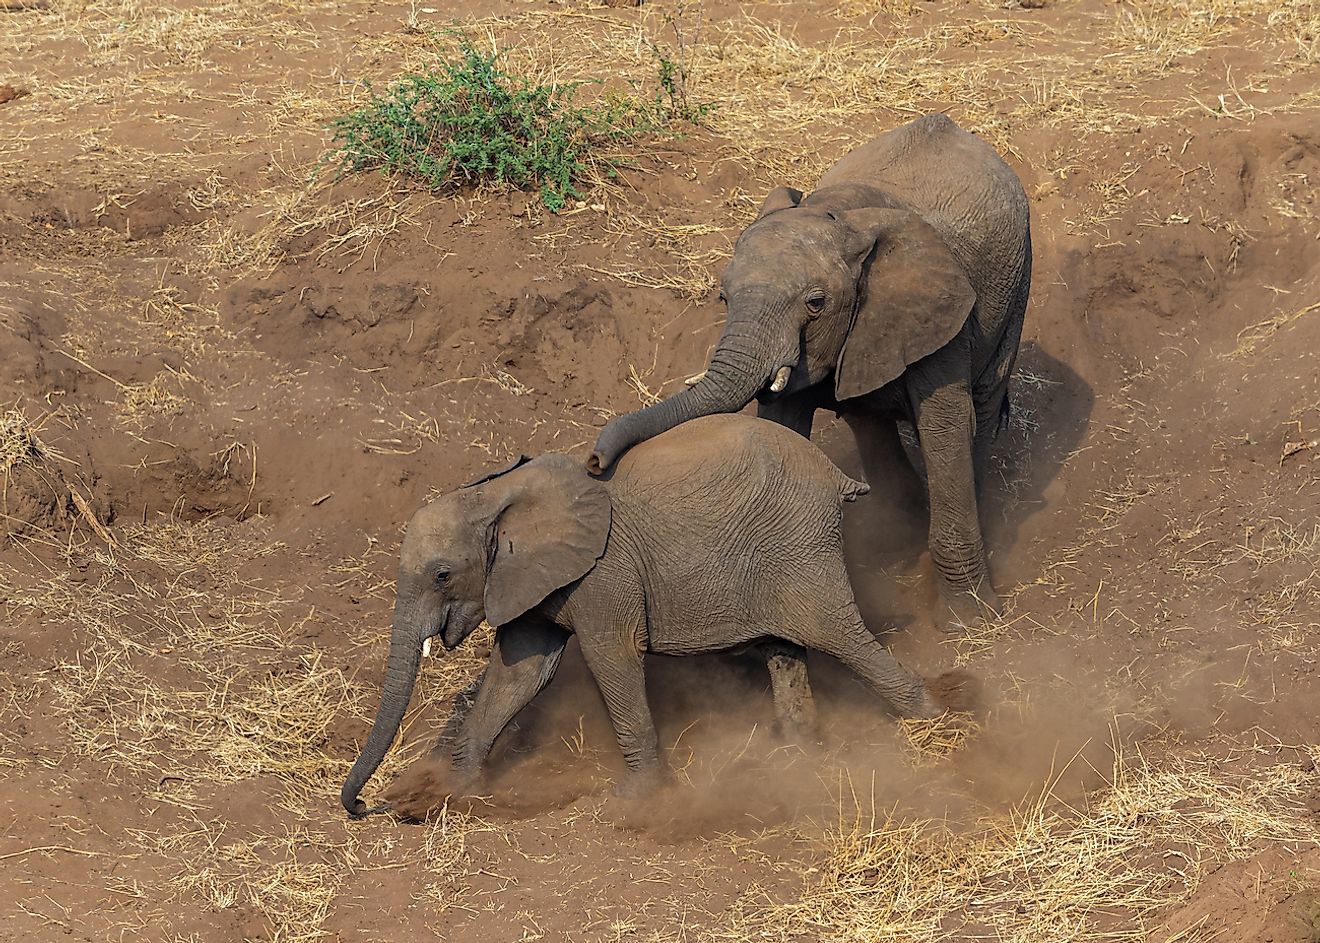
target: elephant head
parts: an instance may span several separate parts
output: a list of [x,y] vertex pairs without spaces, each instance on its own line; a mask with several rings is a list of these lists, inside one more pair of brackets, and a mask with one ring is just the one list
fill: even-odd
[[507,468],[478,480],[421,508],[409,522],[402,545],[389,654],[381,702],[368,740],[343,785],[340,797],[346,810],[356,818],[367,811],[357,795],[380,764],[398,732],[418,674],[424,644],[435,636],[451,651],[484,620],[499,627],[523,615],[555,591],[588,573],[605,550],[611,519],[610,500],[604,486],[585,475],[578,464],[561,455],[548,455],[530,462],[522,458]]
[[722,279],[721,297],[728,309],[725,329],[702,380],[661,403],[614,419],[602,430],[587,467],[599,475],[630,447],[696,416],[740,410],[755,398],[769,400],[832,380],[834,397],[840,401],[864,395],[897,378],[908,365],[936,351],[959,334],[977,299],[963,268],[934,227],[874,186],[843,184],[820,189],[804,200],[799,191],[783,187],[769,193],[758,218],[741,234]]

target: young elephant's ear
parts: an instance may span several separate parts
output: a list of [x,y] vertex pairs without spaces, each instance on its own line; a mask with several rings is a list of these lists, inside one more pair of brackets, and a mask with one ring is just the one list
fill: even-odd
[[491,526],[489,568],[484,597],[487,622],[497,626],[508,623],[545,599],[549,594],[588,573],[604,551],[610,530],[611,510],[608,492],[602,484],[589,476],[578,463],[562,455],[546,455],[532,461],[519,471],[519,481]]
[[797,206],[802,202],[803,192],[794,188],[783,186],[771,190],[763,202],[758,214],[758,218],[762,218],[775,212]]
[[485,473],[479,477],[460,486],[460,490],[474,487],[504,475],[531,461],[528,456],[520,454],[508,463],[493,471]]
[[939,349],[960,333],[978,299],[963,269],[938,233],[916,214],[904,209],[868,209],[847,210],[838,217],[847,230],[847,249],[855,271],[859,272],[858,303],[852,327],[836,365],[835,396],[841,401],[873,392],[899,376],[907,366]]

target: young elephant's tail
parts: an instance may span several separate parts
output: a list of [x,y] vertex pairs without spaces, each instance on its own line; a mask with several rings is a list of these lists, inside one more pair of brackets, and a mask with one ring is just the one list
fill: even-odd
[[862,481],[854,480],[836,468],[835,469],[837,475],[842,501],[849,502],[855,501],[859,496],[867,494],[871,489],[868,483]]

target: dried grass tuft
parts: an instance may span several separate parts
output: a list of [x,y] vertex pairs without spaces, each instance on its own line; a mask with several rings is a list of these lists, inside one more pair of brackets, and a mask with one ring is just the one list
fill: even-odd
[[1320,832],[1306,810],[1309,778],[1293,763],[1234,773],[1208,757],[1171,758],[1159,763],[1116,755],[1109,784],[1075,807],[1059,801],[1049,791],[1003,815],[986,816],[966,825],[930,820],[903,820],[864,806],[853,797],[841,804],[838,822],[826,835],[827,851],[814,870],[819,874],[796,902],[748,907],[740,912],[727,938],[792,939],[804,936],[847,943],[920,940],[939,941],[986,936],[1003,941],[1144,941],[1157,926],[1160,913],[1193,893],[1204,870],[1216,863],[1250,856],[1257,841],[1320,842]]
[[949,711],[933,719],[905,718],[899,720],[898,725],[904,747],[915,766],[926,766],[944,759],[961,750],[980,732],[980,726],[971,713],[960,711]]
[[55,461],[64,459],[61,454],[41,439],[39,434],[50,417],[49,413],[35,420],[31,419],[21,406],[13,405],[0,414],[0,473],[7,477],[15,468]]
[[1263,344],[1270,340],[1283,329],[1304,317],[1320,310],[1320,300],[1295,311],[1283,313],[1248,326],[1237,334],[1237,346],[1225,356],[1231,359],[1238,359],[1251,355]]

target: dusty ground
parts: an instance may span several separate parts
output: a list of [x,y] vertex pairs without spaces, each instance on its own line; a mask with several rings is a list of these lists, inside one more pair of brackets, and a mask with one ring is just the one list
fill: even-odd
[[[183,941],[439,938],[457,940],[1314,940],[1320,937],[1320,799],[1316,659],[1320,644],[1320,222],[1320,13],[1304,0],[977,3],[844,0],[611,7],[549,0],[462,0],[442,12],[398,3],[19,3],[0,4],[0,452],[3,474],[0,856],[0,938]],[[756,667],[728,657],[652,665],[652,700],[681,785],[640,809],[607,799],[618,758],[597,697],[574,659],[498,748],[490,796],[417,824],[344,821],[336,792],[375,711],[400,525],[421,501],[516,451],[584,451],[602,423],[699,371],[722,318],[711,287],[733,238],[773,183],[804,185],[854,143],[925,110],[944,110],[1003,149],[1033,196],[1037,272],[1014,404],[986,514],[1008,616],[990,632],[953,644],[933,640],[923,545],[876,493],[849,511],[849,550],[869,615],[903,656],[929,671],[963,664],[986,688],[981,730],[944,759],[917,750],[836,665],[812,662],[831,741],[808,757],[769,735],[770,699]],[[429,195],[371,176],[335,183],[316,173],[330,119],[377,84],[445,53],[448,17],[505,48],[508,67],[561,78],[654,82],[653,42],[691,65],[690,95],[715,106],[702,126],[640,147],[622,178],[556,218],[522,194]],[[368,792],[379,796],[427,748],[481,663],[479,640],[427,666],[407,735]],[[821,442],[856,472],[847,437],[827,427]]]

